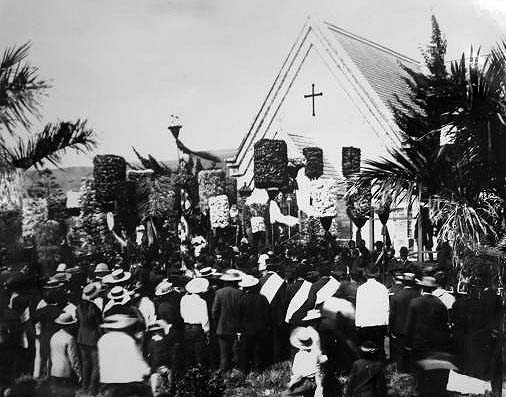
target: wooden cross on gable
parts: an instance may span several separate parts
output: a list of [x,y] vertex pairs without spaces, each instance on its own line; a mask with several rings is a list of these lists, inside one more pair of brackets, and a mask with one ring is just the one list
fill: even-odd
[[323,92],[315,93],[315,85],[313,82],[312,87],[312,92],[313,93],[304,95],[304,98],[311,98],[312,100],[312,115],[314,118],[315,114],[315,97],[319,96],[323,96]]

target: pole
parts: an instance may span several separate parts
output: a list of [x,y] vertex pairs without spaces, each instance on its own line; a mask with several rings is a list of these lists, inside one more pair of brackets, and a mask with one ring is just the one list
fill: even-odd
[[374,210],[371,209],[369,221],[369,249],[371,253],[374,251]]
[[[291,199],[286,201],[288,202],[288,215],[291,215]],[[291,237],[291,228],[289,224],[288,226],[288,237],[289,241]],[[290,198],[289,196],[288,198]]]
[[418,203],[419,207],[417,223],[417,245],[418,253],[417,258],[419,263],[423,263],[424,259],[423,250],[423,237],[422,232],[423,234],[422,221],[422,200],[421,202],[422,196],[422,185],[421,181],[418,185]]

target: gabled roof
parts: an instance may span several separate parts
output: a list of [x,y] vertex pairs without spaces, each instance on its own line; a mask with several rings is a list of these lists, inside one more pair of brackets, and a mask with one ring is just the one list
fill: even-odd
[[[300,154],[301,159],[303,156],[303,149],[307,147],[321,147],[314,138],[303,135],[298,134],[288,133],[288,137],[289,137]],[[323,156],[324,164],[323,173],[323,177],[333,179],[339,178],[338,172],[332,164],[324,152]]]
[[[339,83],[342,89],[361,115],[365,124],[370,128],[371,134],[375,134],[386,147],[399,144],[398,129],[393,118],[390,103],[395,104],[395,94],[403,101],[408,101],[409,88],[403,78],[407,74],[400,65],[403,64],[414,69],[420,68],[417,62],[385,47],[355,35],[327,22],[320,21],[309,17],[279,71],[248,131],[239,145],[235,158],[228,160],[228,165],[232,176],[244,178],[244,182],[250,185],[253,181],[253,145],[262,138],[274,139],[277,134],[274,130],[273,123],[310,51],[314,48],[330,72]],[[338,164],[334,164],[334,171]]]
[[417,70],[421,67],[418,62],[386,47],[373,42],[329,23],[325,23],[349,56],[372,87],[387,107],[391,104],[395,105],[397,102],[395,95],[405,102],[410,103],[409,93],[410,89],[404,79],[407,75],[401,65]]

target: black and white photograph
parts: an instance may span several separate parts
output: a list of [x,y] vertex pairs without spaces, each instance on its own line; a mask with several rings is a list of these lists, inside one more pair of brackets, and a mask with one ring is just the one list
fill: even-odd
[[506,0],[0,0],[0,397],[503,397],[506,391]]

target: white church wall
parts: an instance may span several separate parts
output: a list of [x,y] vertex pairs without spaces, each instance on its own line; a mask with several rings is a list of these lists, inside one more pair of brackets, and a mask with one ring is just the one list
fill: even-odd
[[[294,133],[308,136],[314,138],[322,148],[325,154],[340,173],[341,169],[341,151],[343,146],[354,146],[362,148],[362,158],[373,158],[385,152],[385,143],[371,128],[358,106],[346,91],[348,88],[335,76],[331,72],[318,53],[315,47],[312,47],[276,116],[271,128],[286,133]],[[312,99],[303,96],[312,93],[312,84],[315,84],[315,93],[322,93],[322,96],[315,97],[315,116],[312,115]]]

